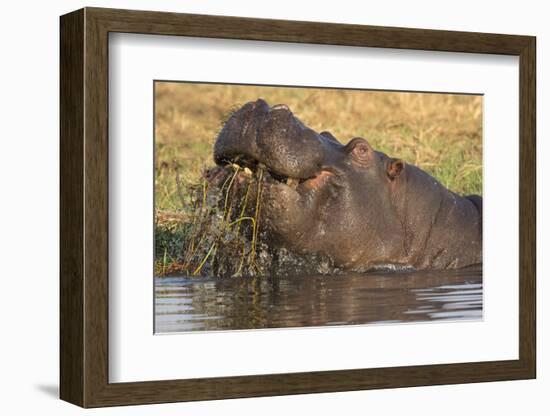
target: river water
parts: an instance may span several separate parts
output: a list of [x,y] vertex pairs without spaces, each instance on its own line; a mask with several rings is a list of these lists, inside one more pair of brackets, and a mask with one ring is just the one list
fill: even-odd
[[192,331],[325,326],[356,324],[370,324],[454,320],[482,320],[482,271],[431,271],[420,272],[350,274],[327,276],[303,276],[290,278],[191,278],[179,276],[155,278],[155,333],[170,333]]

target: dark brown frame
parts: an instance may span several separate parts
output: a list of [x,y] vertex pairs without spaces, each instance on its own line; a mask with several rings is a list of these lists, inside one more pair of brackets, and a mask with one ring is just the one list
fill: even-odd
[[[92,8],[85,8],[63,16],[60,20],[60,47],[61,83],[60,99],[61,159],[60,326],[60,395],[63,400],[85,407],[137,404],[357,390],[536,378],[535,278],[536,220],[535,168],[536,42],[535,37],[336,24]],[[280,374],[126,383],[109,383],[108,376],[108,38],[109,32],[117,32],[357,46],[511,55],[519,56],[520,74],[520,140],[518,144],[520,155],[520,179],[519,360]]]

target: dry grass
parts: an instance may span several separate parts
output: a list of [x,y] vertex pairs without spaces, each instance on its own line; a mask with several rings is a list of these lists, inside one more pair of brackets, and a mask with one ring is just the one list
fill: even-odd
[[245,103],[261,97],[271,105],[284,103],[308,126],[317,131],[328,130],[344,143],[357,136],[365,137],[374,148],[418,166],[434,176],[448,188],[461,194],[482,194],[482,96],[364,91],[175,83],[157,83],[155,90],[155,124],[156,176],[155,181],[157,268],[159,275],[170,266],[177,263],[175,256],[182,248],[176,239],[183,233],[190,214],[187,209],[193,203],[189,189],[200,182],[204,168],[212,165],[212,146],[222,123],[230,112]]

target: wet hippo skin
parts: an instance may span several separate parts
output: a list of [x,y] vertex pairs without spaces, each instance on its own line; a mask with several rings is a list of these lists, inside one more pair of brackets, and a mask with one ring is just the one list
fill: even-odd
[[[303,124],[286,105],[269,106],[265,101],[259,99],[243,106],[228,119],[218,136],[214,148],[214,160],[219,165],[235,163],[254,172],[261,170],[266,179],[262,185],[262,231],[271,244],[301,253],[319,253],[330,257],[339,268],[362,271],[381,268],[450,269],[482,264],[482,198],[476,195],[462,196],[447,189],[432,176],[415,166],[376,150],[363,138],[355,137],[345,145],[328,132],[317,133]],[[239,181],[257,181],[258,175],[243,175],[239,174]]]

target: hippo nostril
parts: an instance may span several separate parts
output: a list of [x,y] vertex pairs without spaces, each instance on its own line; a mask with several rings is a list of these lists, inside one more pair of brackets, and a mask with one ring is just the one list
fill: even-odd
[[249,102],[252,104],[252,108],[257,111],[267,112],[269,109],[269,104],[264,100],[260,98],[259,98],[254,102]]

